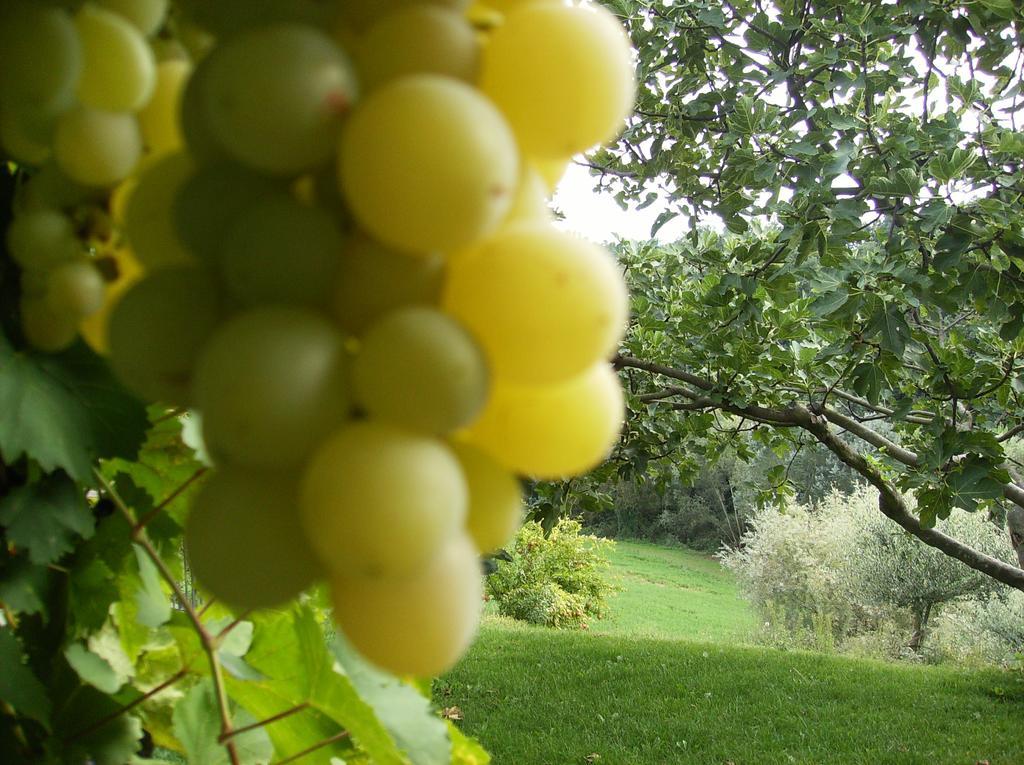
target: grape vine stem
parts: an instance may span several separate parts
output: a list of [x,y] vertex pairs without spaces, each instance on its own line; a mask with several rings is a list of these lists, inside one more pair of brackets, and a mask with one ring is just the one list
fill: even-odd
[[[131,539],[142,548],[168,584],[197,632],[209,662],[221,723],[221,740],[227,752],[232,765],[242,765],[232,736],[234,731],[231,721],[230,712],[221,663],[218,655],[219,639],[207,630],[195,610],[186,599],[177,581],[149,539],[144,525],[137,522],[132,511],[119,495],[113,485],[99,470],[95,468],[94,473],[107,495],[126,519],[131,529]],[[162,507],[185,489],[189,483],[197,479],[198,475],[194,474],[157,507]]]

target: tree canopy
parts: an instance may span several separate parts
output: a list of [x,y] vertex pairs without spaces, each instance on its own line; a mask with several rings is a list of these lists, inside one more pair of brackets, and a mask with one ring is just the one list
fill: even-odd
[[[1024,589],[1024,572],[935,531],[935,520],[954,512],[1024,505],[1024,489],[1005,447],[1024,427],[1022,362],[1024,318],[1024,134],[1016,124],[1024,107],[1024,15],[1011,1],[878,3],[871,0],[731,2],[608,0],[625,19],[637,47],[640,87],[636,113],[618,144],[587,158],[601,185],[626,205],[664,205],[651,233],[680,216],[689,230],[681,241],[621,243],[618,250],[634,291],[632,329],[617,363],[629,379],[632,415],[619,456],[642,471],[653,456],[719,453],[742,434],[784,453],[816,440],[880,490],[880,510],[915,536],[1007,584]],[[909,491],[917,497],[915,514],[902,497]],[[770,477],[783,492],[785,468]]]

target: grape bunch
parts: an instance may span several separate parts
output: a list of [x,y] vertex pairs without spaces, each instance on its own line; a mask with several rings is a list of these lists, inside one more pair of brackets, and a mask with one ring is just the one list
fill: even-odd
[[140,397],[197,412],[214,469],[197,494],[185,528],[187,550],[198,581],[213,595],[239,610],[280,606],[319,581],[328,583],[335,619],[351,643],[372,661],[396,673],[432,676],[453,665],[474,635],[483,594],[479,557],[504,545],[523,519],[521,477],[558,478],[579,474],[600,463],[617,437],[623,414],[622,391],[608,360],[624,333],[629,301],[621,273],[606,250],[554,228],[547,201],[569,158],[615,137],[630,112],[635,87],[630,47],[617,19],[601,7],[546,0],[325,1],[309,0],[95,0],[91,2],[15,3],[0,14],[0,144],[26,172],[7,243],[22,272],[22,316],[26,340],[44,350],[60,350],[81,334]]

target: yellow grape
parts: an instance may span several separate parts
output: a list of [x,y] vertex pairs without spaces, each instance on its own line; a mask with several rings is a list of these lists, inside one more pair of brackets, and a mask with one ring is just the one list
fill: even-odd
[[84,63],[77,87],[78,98],[85,106],[112,111],[136,111],[147,103],[156,83],[156,63],[153,53],[142,34],[127,20],[118,14],[91,4],[85,4],[75,16],[76,29],[82,42]]
[[374,92],[357,106],[343,131],[339,158],[341,187],[358,222],[375,237],[396,248],[412,252],[453,251],[469,244],[496,228],[509,208],[518,173],[518,152],[512,135],[500,113],[476,89],[455,80],[435,75],[416,75],[399,79]]
[[390,578],[414,575],[460,527],[466,515],[467,489],[459,464],[449,448],[441,441],[384,423],[366,421],[352,423],[340,429],[318,448],[305,472],[301,489],[301,514],[308,537],[327,569],[340,575]]
[[245,31],[227,40],[210,54],[208,72],[202,85],[205,110],[209,128],[225,150],[238,161],[268,174],[286,176],[312,169],[329,159],[335,147],[339,128],[355,97],[355,84],[343,54],[330,38],[315,28],[297,24],[282,23]]
[[613,138],[621,129],[634,104],[635,85],[630,44],[618,20],[607,9],[592,5],[586,7],[534,2],[522,4],[508,12],[504,24],[493,33],[484,53],[481,77],[481,89],[496,102],[510,123],[525,155],[554,158],[571,156]]
[[335,430],[349,415],[342,337],[328,320],[310,311],[281,306],[254,309],[234,316],[210,338],[197,362],[193,387],[195,403],[203,416],[203,437],[214,458],[256,468],[292,468],[302,463],[321,440]]
[[608,364],[602,363],[576,377],[558,384],[542,386],[524,386],[496,381],[489,400],[480,416],[466,432],[466,440],[487,452],[508,469],[539,479],[558,479],[581,474],[596,466],[605,458],[617,439],[624,415],[624,399],[617,376]]
[[66,109],[74,103],[76,85],[82,70],[82,47],[71,16],[64,10],[46,5],[35,0],[10,2],[6,0],[0,8],[0,101],[13,105],[29,105],[55,113]]
[[424,307],[409,307],[392,312],[370,327],[362,339],[358,353],[353,363],[352,382],[354,398],[371,416],[419,431],[440,435],[450,432],[469,423],[483,406],[488,390],[488,371],[481,351],[469,334],[457,321],[435,309]]
[[72,260],[82,252],[82,248],[76,236],[72,222],[66,215],[51,209],[42,208],[29,210],[14,217],[6,233],[6,241],[9,254],[23,269],[45,271],[63,262]]
[[142,153],[142,140],[137,121],[133,115],[127,113],[102,111],[82,106],[71,110],[59,118],[54,139],[54,156],[59,168],[73,180],[86,186],[101,187],[111,186],[124,179],[132,172]]
[[163,23],[168,11],[169,0],[92,0],[104,8],[120,15],[129,21],[144,35],[148,36],[154,34]]
[[192,379],[198,356],[220,321],[221,307],[218,293],[208,274],[199,268],[181,266],[163,268],[152,272],[125,292],[112,311],[108,326],[108,337],[111,367],[127,386],[146,399],[177,405],[190,405]]
[[502,227],[523,223],[551,222],[552,214],[549,205],[550,190],[546,181],[532,163],[523,163],[516,192]]
[[624,330],[628,311],[628,292],[615,261],[603,248],[540,222],[506,228],[473,250],[451,262],[442,303],[445,310],[461,320],[480,341],[498,377],[523,383],[553,382],[574,376],[613,352]]
[[142,278],[142,270],[131,251],[125,248],[120,248],[104,253],[97,258],[97,265],[107,281],[103,305],[94,313],[85,318],[79,325],[79,331],[84,340],[99,354],[106,356],[109,352],[107,330],[111,313],[125,291]]
[[537,171],[545,182],[549,193],[553,193],[566,173],[572,159],[560,158],[531,158],[530,163]]
[[55,352],[65,349],[73,343],[77,336],[77,318],[69,313],[54,311],[45,299],[41,298],[23,296],[21,302],[21,310],[22,330],[28,343],[34,348],[47,352]]
[[192,159],[184,151],[166,155],[147,167],[140,175],[137,183],[127,199],[124,220],[125,233],[139,262],[149,269],[168,265],[193,263],[194,259],[184,247],[176,232],[173,219],[173,206],[180,189],[192,175],[194,167]]
[[334,302],[334,316],[345,331],[360,336],[372,322],[393,310],[408,305],[436,305],[439,301],[445,261],[439,254],[412,256],[389,247],[362,234],[355,234],[349,238],[343,250]]
[[184,539],[188,558],[199,583],[213,595],[235,609],[244,610],[280,606],[291,600],[322,576],[322,571],[299,524],[297,479],[293,476],[264,470],[252,471],[236,467],[223,467],[214,471],[197,494],[185,526]]
[[479,42],[476,32],[460,13],[436,5],[417,4],[404,7],[380,18],[361,39],[357,61],[361,85],[368,92],[399,77],[420,73],[434,73],[473,83],[476,79],[479,63]]
[[470,444],[455,442],[451,445],[462,467],[469,491],[469,505],[466,527],[477,549],[482,553],[489,553],[504,547],[515,534],[522,522],[524,514],[523,494],[520,482],[513,474],[484,452]]
[[155,89],[149,101],[137,114],[143,139],[148,151],[153,155],[178,151],[184,146],[180,122],[181,102],[184,89],[192,70],[191,62],[183,59],[170,59],[160,63],[157,68]]
[[456,534],[418,571],[405,578],[391,579],[335,576],[329,580],[335,619],[351,644],[373,663],[395,674],[427,677],[439,675],[452,667],[468,648],[476,631],[482,606],[483,588],[479,561],[472,544],[463,534]]

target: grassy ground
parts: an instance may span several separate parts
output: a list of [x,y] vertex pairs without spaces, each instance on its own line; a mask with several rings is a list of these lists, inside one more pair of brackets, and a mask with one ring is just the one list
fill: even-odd
[[[489,617],[470,655],[434,687],[438,704],[460,709],[463,729],[483,742],[499,765],[669,765],[686,763],[752,765],[797,764],[966,765],[987,761],[994,765],[1024,764],[1024,683],[1016,676],[996,671],[962,671],[955,668],[905,666],[800,652],[791,653],[734,645],[754,627],[753,617],[737,597],[727,574],[705,557],[677,550],[621,542],[613,560],[624,590],[617,598],[615,619],[594,623],[589,632],[564,632],[531,627]],[[698,636],[714,638],[714,643],[692,642]]]
[[757,622],[747,603],[740,597],[733,577],[709,556],[683,549],[662,547],[646,543],[619,541],[609,556],[613,566],[612,579],[622,590],[612,597],[610,617],[590,625],[594,633],[699,640],[731,643],[748,641]]

